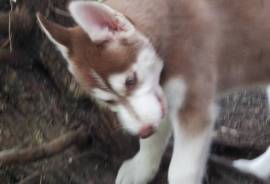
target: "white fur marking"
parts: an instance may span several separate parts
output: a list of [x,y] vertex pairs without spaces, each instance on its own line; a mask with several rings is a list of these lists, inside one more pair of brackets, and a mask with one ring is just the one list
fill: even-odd
[[92,76],[96,81],[102,89],[108,89],[108,87],[105,82],[102,78],[95,70],[91,69],[91,71],[90,71]]
[[155,88],[159,87],[160,75],[161,71],[163,67],[163,63],[159,57],[157,55],[155,51],[151,46],[151,45],[146,44],[145,47],[143,47],[138,55],[137,61],[136,62],[132,67],[134,71],[136,71],[138,79],[140,82],[140,89],[136,91],[136,94],[145,93],[145,92]]
[[270,147],[268,147],[268,149],[263,154],[256,158],[252,160],[247,160],[243,159],[237,160],[233,162],[233,166],[240,170],[244,172],[251,173],[261,178],[266,179],[269,177],[270,177]]
[[169,108],[170,111],[174,111],[174,113],[177,113],[178,109],[181,107],[184,101],[185,97],[186,90],[186,86],[185,82],[180,78],[182,77],[180,77],[172,79],[167,82],[166,83],[164,87],[165,94],[167,97]]
[[116,100],[117,98],[115,95],[103,90],[98,88],[95,88],[91,90],[92,95],[96,98],[100,100],[106,101],[107,100]]
[[153,90],[142,95],[134,96],[132,96],[128,98],[127,99],[130,105],[133,109],[135,113],[139,116],[139,119],[131,113],[125,105],[119,105],[118,108],[118,117],[121,123],[123,124],[124,128],[128,130],[129,132],[134,134],[138,134],[141,129],[145,126],[151,125],[155,128],[157,128],[160,124],[162,120],[162,115],[163,115],[160,102],[158,101]]
[[123,72],[125,73],[115,74],[114,74],[110,76],[109,77],[108,81],[113,89],[120,95],[124,95],[126,90],[125,87],[125,82],[127,78],[128,74],[128,72]]
[[157,55],[151,45],[146,44],[141,50],[138,55],[137,61],[131,66],[131,68],[126,71],[125,72],[111,75],[108,80],[113,89],[120,95],[124,95],[124,94],[126,90],[125,86],[125,82],[128,77],[131,73],[136,72],[137,76],[140,86],[134,93],[136,95],[142,94],[154,89],[155,88],[159,87],[159,83],[160,73],[163,67],[163,64],[161,60],[157,56]]

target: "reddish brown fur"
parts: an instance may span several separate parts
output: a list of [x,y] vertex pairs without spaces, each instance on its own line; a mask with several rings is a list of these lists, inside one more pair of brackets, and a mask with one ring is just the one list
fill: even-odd
[[94,69],[106,82],[108,76],[114,73],[123,72],[127,70],[136,60],[136,56],[138,51],[138,46],[140,43],[135,42],[131,40],[122,41],[117,46],[112,48],[106,43],[101,44],[97,45],[92,42],[87,34],[83,32],[79,27],[72,29],[72,33],[70,51],[69,55],[71,60],[77,67],[78,71],[77,75],[83,77],[79,82],[84,83],[86,80],[90,83],[92,79],[90,74],[92,73],[90,69]]
[[[112,46],[108,43],[104,43],[98,44],[93,43],[87,34],[79,27],[70,28],[68,29],[53,23],[47,20],[42,16],[38,15],[43,24],[60,44],[62,44],[68,48],[68,56],[75,67],[72,68],[75,76],[78,81],[85,90],[90,91],[89,89],[99,85],[92,77],[91,73],[91,69],[92,69],[99,74],[106,83],[108,76],[112,74],[126,71],[136,60],[137,55],[139,47],[141,43],[137,40],[133,38],[125,38],[121,39],[118,43]],[[110,87],[109,83],[106,84]]]

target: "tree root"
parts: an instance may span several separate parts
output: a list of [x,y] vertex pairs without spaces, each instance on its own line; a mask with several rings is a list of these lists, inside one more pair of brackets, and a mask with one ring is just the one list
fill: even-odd
[[7,166],[19,164],[24,164],[28,163],[51,157],[60,153],[74,145],[80,144],[88,139],[90,134],[89,131],[88,131],[83,128],[79,128],[78,130],[71,131],[51,141],[52,142],[42,144],[36,147],[32,147],[18,150],[18,149],[5,150],[1,152],[0,153],[0,166]]

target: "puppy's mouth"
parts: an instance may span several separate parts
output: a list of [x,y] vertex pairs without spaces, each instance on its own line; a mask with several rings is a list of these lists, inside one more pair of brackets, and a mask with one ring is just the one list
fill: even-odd
[[141,129],[138,135],[139,135],[140,138],[145,139],[149,137],[154,134],[156,130],[155,129],[153,126],[149,125],[150,126],[146,126]]
[[[145,126],[140,130],[138,135],[139,135],[140,138],[144,139],[148,138],[153,135],[156,131],[156,128],[155,127],[150,125],[147,125]],[[167,109],[166,102],[165,98],[161,95],[160,96],[157,92],[155,95],[159,103],[161,115],[161,119],[164,119],[165,118]]]

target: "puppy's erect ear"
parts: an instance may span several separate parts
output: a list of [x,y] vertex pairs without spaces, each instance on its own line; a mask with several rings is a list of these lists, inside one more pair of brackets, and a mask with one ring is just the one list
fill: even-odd
[[37,19],[41,28],[50,40],[50,41],[54,43],[55,45],[60,51],[65,58],[67,58],[68,48],[72,47],[71,46],[70,34],[71,34],[67,27],[66,28],[50,21],[48,20],[43,16],[39,13],[37,13]]
[[72,16],[75,20],[84,30],[89,36],[93,42],[97,43],[101,43],[107,41],[111,41],[118,38],[119,36],[134,32],[134,28],[127,18],[120,13],[114,10],[108,6],[102,3],[86,1],[74,1],[70,3],[69,8]]

